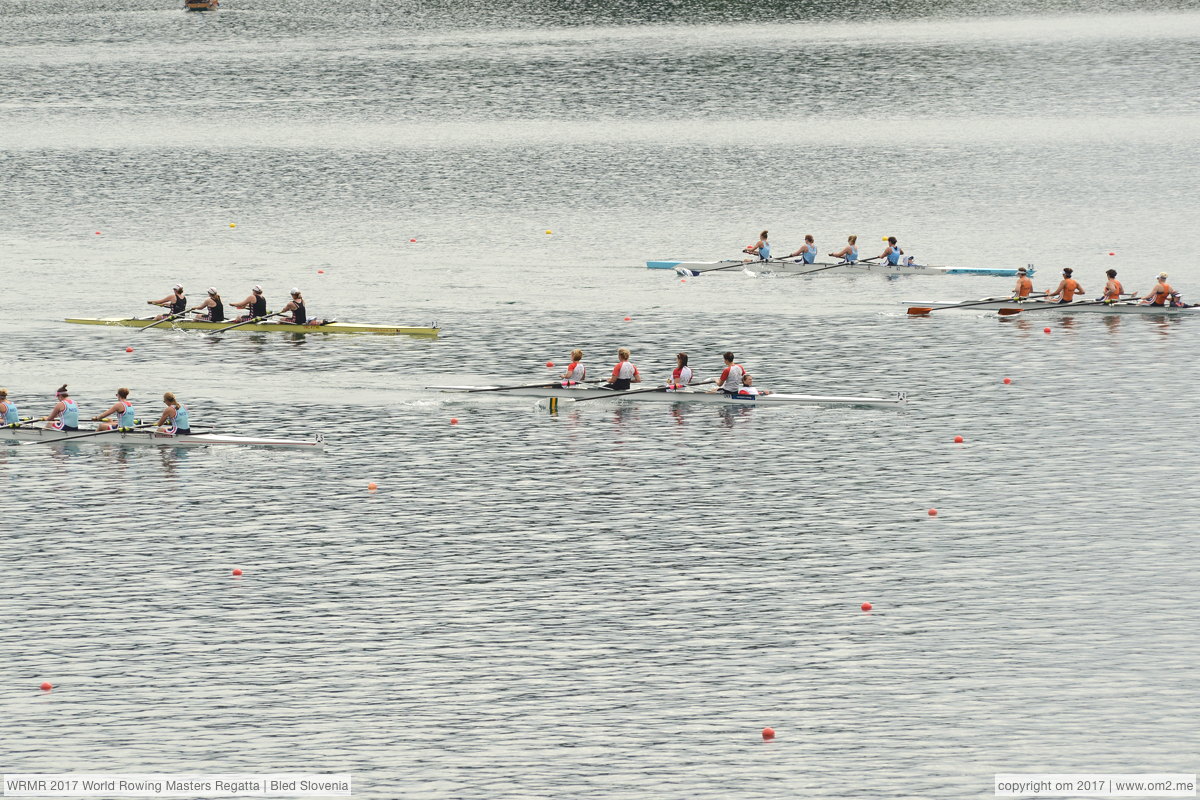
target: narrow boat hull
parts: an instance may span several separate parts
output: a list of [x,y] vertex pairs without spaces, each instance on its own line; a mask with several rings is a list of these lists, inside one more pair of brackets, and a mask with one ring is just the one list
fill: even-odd
[[915,301],[904,303],[905,307],[952,310],[960,308],[965,311],[984,311],[1011,310],[1037,314],[1070,313],[1127,314],[1189,316],[1200,312],[1200,306],[1172,307],[1140,305],[1129,302],[1110,304],[1096,303],[1092,301],[1077,301],[1070,303],[1052,303],[1036,300],[1020,302],[1009,299],[999,299],[986,302],[978,301],[951,302],[947,301]]
[[[831,406],[899,407],[906,403],[906,395],[901,392],[885,398],[876,397],[832,396],[774,393],[766,395],[729,395],[723,392],[687,391],[622,393],[607,389],[559,387],[535,388],[524,388],[485,392],[494,395],[578,400],[596,398],[635,402],[678,403],[682,402],[727,405],[780,405],[789,404]],[[481,386],[432,386],[426,388],[449,393],[469,393],[486,394],[478,390],[494,388]]]
[[[756,273],[767,273],[797,275],[813,274],[834,275],[873,273],[896,275],[931,275],[954,274],[1015,277],[1017,272],[1016,268],[981,268],[919,265],[890,265],[871,262],[857,262],[853,264],[836,262],[818,262],[806,264],[797,260],[780,260],[743,262],[739,260],[731,260],[707,262],[695,261],[646,261],[647,268],[696,272],[713,271],[713,274],[738,274],[744,270]],[[1034,272],[1027,268],[1030,275]]]
[[[322,325],[302,325],[268,322],[245,324],[233,329],[229,333],[243,332],[296,333],[399,335],[426,337],[437,337],[440,329],[435,327],[394,326],[335,322]],[[74,324],[114,326],[132,328],[144,328],[156,324],[154,319],[102,318],[66,318],[66,322]],[[154,329],[201,330],[216,330],[234,325],[234,321],[210,322],[180,319],[158,325]]]
[[224,446],[247,446],[294,449],[318,450],[324,447],[323,437],[319,435],[311,440],[296,440],[214,434],[171,435],[150,430],[118,431],[106,432],[98,435],[93,431],[68,432],[51,429],[32,427],[0,428],[0,442],[40,442],[60,444],[69,444],[77,441],[81,444],[113,444],[136,446],[181,447]]

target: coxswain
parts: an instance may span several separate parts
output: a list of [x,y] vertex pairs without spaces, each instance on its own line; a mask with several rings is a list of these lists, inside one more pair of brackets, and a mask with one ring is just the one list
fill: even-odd
[[203,302],[189,310],[196,312],[202,312],[195,319],[198,321],[204,321],[217,323],[226,321],[225,315],[224,304],[216,289],[210,287],[207,291],[207,297]]
[[753,386],[753,380],[751,375],[745,374],[742,379],[742,386],[738,392],[738,396],[750,396],[769,395],[770,391]]
[[[1062,273],[1063,277],[1057,287],[1047,295],[1047,300],[1051,302],[1056,302],[1062,304],[1071,303],[1076,294],[1083,294],[1085,291],[1081,284],[1072,277],[1073,272],[1072,268],[1064,268]],[[1057,301],[1053,299],[1059,297]]]
[[1122,284],[1117,278],[1117,271],[1114,269],[1107,269],[1106,274],[1108,279],[1105,286],[1102,299],[1110,304],[1121,300],[1124,293]]
[[1156,277],[1157,281],[1155,285],[1142,301],[1139,305],[1164,306],[1169,305],[1171,296],[1174,290],[1166,281],[1168,276],[1166,272],[1161,272]]
[[[768,239],[768,230],[763,230],[760,234],[758,241],[756,243],[745,248],[743,252],[753,256],[757,256],[760,260],[765,261],[770,260],[770,245]],[[745,259],[746,262],[752,259]]]
[[8,394],[7,389],[0,388],[0,424],[9,427],[19,427],[21,423],[19,416],[19,410],[16,404],[12,401],[8,399]]
[[856,243],[857,239],[857,235],[850,235],[847,241],[847,245],[839,251],[829,253],[829,255],[836,258],[840,258],[849,263],[855,263],[858,259],[858,249]]
[[161,432],[171,435],[181,435],[186,436],[191,434],[189,416],[187,408],[179,403],[173,393],[168,391],[162,396],[165,407],[158,420],[155,424]]
[[252,289],[252,293],[243,301],[229,304],[233,307],[244,311],[244,315],[235,321],[247,321],[251,319],[263,317],[267,315],[267,303],[263,294],[262,286],[256,285]]
[[723,354],[725,367],[717,381],[717,387],[710,392],[723,391],[728,394],[735,394],[740,390],[745,371],[741,365],[735,363],[735,357],[732,352],[728,351]]
[[904,252],[898,245],[896,236],[889,236],[887,239],[887,245],[882,253],[878,256],[867,259],[864,261],[874,261],[880,259],[886,259],[886,264],[892,266],[896,266],[900,264],[900,259]]
[[694,376],[693,370],[688,365],[689,358],[687,352],[681,352],[676,355],[677,361],[677,365],[672,371],[671,375],[668,381],[669,391],[674,391],[686,389],[692,381]]
[[69,396],[66,383],[56,391],[57,403],[47,417],[41,419],[49,423],[46,427],[53,430],[72,431],[78,431],[79,414],[77,404]]
[[1017,280],[1013,292],[1013,299],[1022,300],[1029,298],[1033,288],[1032,280],[1028,276],[1027,268],[1023,267],[1017,269]]
[[[105,412],[90,419],[99,422],[98,430],[111,430],[116,429],[127,430],[132,428],[135,424],[133,404],[128,400],[130,390],[124,386],[116,391],[117,402]],[[115,421],[110,421],[108,417],[116,417]]]
[[605,385],[614,390],[623,391],[630,389],[631,384],[641,382],[640,374],[637,367],[629,361],[631,354],[630,349],[622,347],[617,351],[619,362],[613,368],[610,378]]
[[285,316],[280,319],[280,322],[285,324],[306,325],[308,321],[304,300],[300,291],[298,288],[293,288],[290,292],[291,299],[281,310],[281,314],[291,313],[290,317]]
[[186,313],[187,309],[187,300],[181,285],[177,284],[173,286],[172,294],[159,300],[155,300],[147,301],[148,304],[162,307],[167,309],[167,313],[159,315],[155,319],[160,320],[170,316],[177,316]]
[[583,383],[586,379],[586,368],[582,361],[584,353],[581,349],[576,349],[571,352],[571,361],[565,372],[560,377],[564,386],[573,385]]
[[804,236],[805,244],[785,258],[793,258],[798,257],[802,259],[803,263],[808,264],[814,263],[816,255],[816,250],[814,238],[811,234]]

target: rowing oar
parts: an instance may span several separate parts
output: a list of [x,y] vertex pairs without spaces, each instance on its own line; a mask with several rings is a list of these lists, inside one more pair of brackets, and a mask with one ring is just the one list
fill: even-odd
[[675,270],[677,274],[695,277],[708,272],[737,268],[746,268],[753,264],[772,263],[776,263],[780,261],[779,259],[761,259],[758,261],[742,261],[718,267],[701,270],[693,270],[685,267],[677,266]]
[[[629,395],[641,393],[660,392],[664,392],[676,388],[670,384],[651,388],[614,392],[609,395],[600,395],[584,398],[561,398],[564,399],[569,399],[577,403],[592,400],[620,398]],[[710,378],[687,385],[689,386],[696,386],[715,382],[715,379]]]
[[[561,388],[562,380],[554,380],[550,381],[544,381],[540,383],[510,386],[490,387],[471,389],[466,393],[490,392],[531,388],[553,388],[557,387]],[[598,379],[600,380],[580,381],[575,383],[598,383],[605,379]]]
[[1097,301],[1064,303],[1049,303],[1043,306],[1036,306],[1025,309],[997,309],[998,315],[1008,316],[1018,314],[1024,311],[1051,309],[1056,309],[1060,310],[1083,306],[1087,306],[1105,304],[1115,304],[1119,302],[1129,302],[1136,301],[1143,298],[1133,296],[1119,300],[1102,299]]
[[[906,312],[911,315],[927,315],[935,310],[948,310],[973,307],[995,302],[1001,302],[1014,299],[1010,297],[996,297],[974,302],[948,306],[944,306],[939,308],[923,307],[909,307]],[[1045,293],[1037,295],[1031,295],[1025,299],[1034,299],[1049,296]]]
[[285,312],[281,311],[259,317],[254,317],[248,320],[226,327],[209,331],[208,335],[214,335],[240,327],[246,325],[259,322],[274,317],[279,316]]
[[187,314],[187,311],[176,314],[171,314],[155,322],[150,325],[139,328],[137,332],[140,332],[157,326],[166,322],[172,321]]
[[[142,429],[150,427],[155,427],[156,423],[147,423],[124,429],[117,428],[74,435],[69,435],[62,438],[52,439],[46,439],[29,442],[25,444],[37,444],[64,443],[84,438],[112,433],[116,433]],[[43,429],[46,430],[57,430],[55,429]]]

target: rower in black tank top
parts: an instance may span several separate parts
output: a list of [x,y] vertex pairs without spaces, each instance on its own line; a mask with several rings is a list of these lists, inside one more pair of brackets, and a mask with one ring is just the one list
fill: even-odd
[[255,317],[262,317],[267,315],[267,302],[264,296],[260,295],[256,295],[250,309],[250,316]]
[[214,322],[223,322],[226,320],[223,301],[219,295],[213,295],[212,298],[215,304],[209,311],[209,321]]
[[292,314],[294,324],[305,324],[307,320],[305,304],[303,300],[294,301],[297,306],[293,309]]
[[187,310],[187,303],[186,296],[180,295],[177,294],[171,306],[170,311],[171,315],[179,315],[184,314]]

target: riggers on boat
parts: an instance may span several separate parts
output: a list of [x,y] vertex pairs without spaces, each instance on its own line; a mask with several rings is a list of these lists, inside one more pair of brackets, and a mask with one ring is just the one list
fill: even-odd
[[642,402],[675,403],[682,402],[727,405],[783,405],[790,404],[832,406],[899,407],[906,403],[906,393],[899,392],[887,397],[791,394],[778,393],[762,394],[730,394],[722,391],[710,392],[693,389],[667,391],[665,386],[657,389],[641,388],[628,391],[615,391],[610,389],[578,386],[544,385],[503,388],[496,386],[429,386],[430,390],[459,393],[489,393],[524,397],[551,398],[574,400],[624,400]]
[[298,440],[240,436],[211,433],[203,434],[175,435],[152,430],[115,430],[101,432],[80,430],[71,432],[31,426],[16,427],[0,427],[0,443],[7,442],[66,444],[78,441],[82,444],[113,444],[137,446],[190,447],[229,445],[298,449],[323,449],[324,438],[319,433],[309,440]]
[[[695,276],[710,272],[718,274],[723,272],[736,274],[741,271],[795,275],[820,274],[851,274],[874,273],[892,275],[916,275],[953,274],[1013,277],[1017,275],[1017,268],[986,268],[895,264],[859,261],[855,262],[823,262],[805,263],[800,259],[773,259],[744,262],[740,260],[729,260],[705,262],[701,261],[666,260],[645,262],[648,269],[672,270],[681,274]],[[1033,274],[1034,270],[1032,265],[1026,268],[1027,274]]]
[[1137,300],[1113,302],[1090,300],[1080,300],[1064,303],[1036,299],[1020,301],[1009,298],[986,298],[973,301],[912,301],[904,303],[910,315],[923,316],[933,311],[958,309],[982,311],[995,310],[1002,314],[1033,313],[1039,314],[1056,313],[1144,314],[1155,315],[1179,315],[1190,316],[1200,312],[1200,306],[1189,305],[1181,306],[1143,305]]
[[66,322],[76,324],[114,326],[132,328],[144,328],[153,326],[157,329],[210,330],[228,329],[232,332],[309,333],[340,334],[404,335],[426,337],[436,337],[440,331],[439,327],[401,326],[331,322],[323,324],[310,325],[270,322],[256,322],[233,327],[234,321],[212,322],[181,319],[158,323],[153,319],[111,318],[66,318]]

